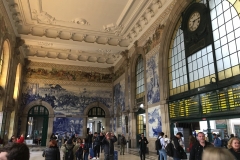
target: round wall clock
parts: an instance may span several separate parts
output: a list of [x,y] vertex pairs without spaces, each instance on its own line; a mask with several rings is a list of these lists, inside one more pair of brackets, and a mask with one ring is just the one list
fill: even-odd
[[189,17],[188,24],[188,28],[190,31],[194,31],[198,28],[200,24],[201,16],[199,12],[198,11],[194,11]]

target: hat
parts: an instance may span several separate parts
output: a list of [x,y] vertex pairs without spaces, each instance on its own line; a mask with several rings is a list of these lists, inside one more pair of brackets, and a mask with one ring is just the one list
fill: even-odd
[[72,139],[69,139],[67,142],[67,144],[72,144],[72,142],[73,144]]
[[183,137],[183,134],[180,132],[179,132],[175,135],[180,135],[178,136]]

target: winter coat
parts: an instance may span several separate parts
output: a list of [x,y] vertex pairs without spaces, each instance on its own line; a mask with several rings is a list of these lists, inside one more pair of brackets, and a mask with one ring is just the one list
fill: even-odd
[[24,141],[24,137],[21,136],[17,141],[17,143],[23,143]]
[[75,146],[72,144],[64,144],[63,146],[62,144],[61,150],[62,150],[64,154],[63,155],[63,160],[65,160],[66,148],[69,149],[73,148],[73,152],[74,154],[73,155],[74,159],[73,157],[74,160],[76,159],[76,156],[74,152],[74,148]]
[[100,146],[100,140],[99,136],[95,137],[93,139],[93,146],[95,147],[96,146]]
[[172,139],[174,148],[173,149],[174,153],[173,151],[174,155],[172,156],[175,158],[180,158],[181,160],[181,155],[180,150],[184,150],[183,149],[180,145],[177,137],[175,135]]
[[52,147],[50,147],[45,149],[43,152],[42,156],[45,157],[45,160],[60,160],[60,152],[58,147],[56,146]]
[[141,138],[140,140],[142,141],[139,141],[139,147],[141,151],[145,151],[146,153],[146,149],[147,147],[148,141],[146,137],[142,138],[144,139]]
[[102,139],[102,143],[104,146],[104,152],[105,154],[114,155],[114,144],[117,140],[116,136],[113,136],[111,139],[107,140],[105,136],[103,140]]
[[212,147],[214,146],[210,143],[206,141],[205,140],[205,144],[204,148],[199,142],[197,142],[193,145],[191,150],[190,152],[190,156],[189,160],[202,160],[202,156],[203,150],[204,149],[208,147]]
[[239,152],[235,152],[233,149],[234,148],[232,148],[228,150],[233,154],[236,159],[236,160],[240,160],[240,150]]

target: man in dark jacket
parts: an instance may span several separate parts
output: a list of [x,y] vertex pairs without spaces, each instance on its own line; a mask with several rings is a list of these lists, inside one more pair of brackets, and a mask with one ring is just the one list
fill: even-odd
[[100,139],[97,132],[94,133],[93,141],[93,145],[94,155],[93,159],[99,159],[100,154],[99,156],[100,152]]
[[184,135],[180,132],[178,132],[172,139],[174,148],[173,149],[174,153],[173,158],[175,160],[180,160],[182,158],[181,155],[180,151],[183,151],[183,149],[179,143],[179,141],[183,136]]
[[212,147],[214,146],[210,143],[206,141],[205,140],[205,134],[203,132],[199,132],[197,136],[198,142],[194,144],[191,150],[190,155],[190,159],[188,160],[202,160],[202,156],[203,150],[204,149],[208,147]]
[[102,143],[104,146],[104,156],[105,156],[104,160],[114,160],[114,144],[117,140],[116,136],[112,133],[108,132],[102,141]]
[[145,160],[145,155],[147,147],[148,141],[146,137],[145,138],[143,133],[142,132],[141,137],[139,141],[140,152],[140,156],[141,160]]

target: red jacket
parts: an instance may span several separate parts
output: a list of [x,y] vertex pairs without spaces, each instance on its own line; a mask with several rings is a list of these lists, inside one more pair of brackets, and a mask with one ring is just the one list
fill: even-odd
[[17,143],[23,143],[24,141],[24,137],[21,136],[17,141]]

